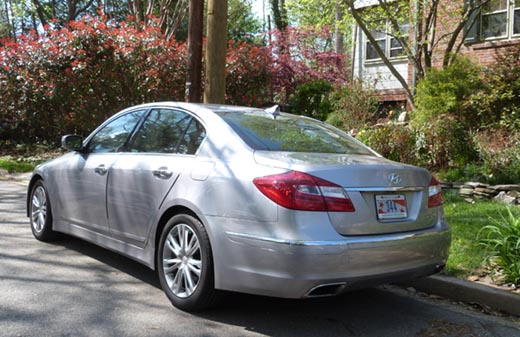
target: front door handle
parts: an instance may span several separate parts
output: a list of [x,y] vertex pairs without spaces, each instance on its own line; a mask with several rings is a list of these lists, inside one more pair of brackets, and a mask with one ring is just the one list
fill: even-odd
[[166,167],[162,167],[152,172],[155,177],[162,179],[170,179],[173,174],[173,172],[172,171],[168,171],[168,168]]
[[107,173],[107,169],[104,164],[100,165],[94,169],[94,172],[97,174],[101,175],[105,175]]

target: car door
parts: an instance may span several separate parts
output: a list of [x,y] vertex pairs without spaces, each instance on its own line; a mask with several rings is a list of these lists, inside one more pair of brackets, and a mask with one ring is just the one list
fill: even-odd
[[61,182],[58,195],[60,211],[63,219],[66,223],[82,226],[98,232],[108,232],[108,221],[106,207],[106,186],[109,170],[119,155],[118,151],[125,145],[140,120],[145,114],[146,110],[137,110],[120,116],[110,121],[96,132],[89,140],[84,151],[71,154],[72,158],[66,162],[66,166],[59,171],[59,176],[55,178]]
[[205,134],[204,128],[194,117],[183,111],[169,108],[151,110],[144,122],[134,136],[125,152],[120,155],[110,169],[107,192],[107,203],[110,231],[113,236],[137,246],[143,246],[154,218],[164,199],[182,171],[192,160]]

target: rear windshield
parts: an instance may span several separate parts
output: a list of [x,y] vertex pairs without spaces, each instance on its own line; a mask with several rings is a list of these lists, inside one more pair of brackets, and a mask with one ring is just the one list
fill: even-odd
[[329,126],[324,123],[310,119],[284,113],[274,116],[262,110],[257,110],[249,112],[216,111],[253,150],[276,151],[345,154],[373,155],[373,153],[346,134]]

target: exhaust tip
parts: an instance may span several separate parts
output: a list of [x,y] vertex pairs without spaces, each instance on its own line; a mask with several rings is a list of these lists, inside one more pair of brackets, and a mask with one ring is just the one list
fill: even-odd
[[346,286],[346,282],[343,282],[339,283],[324,284],[313,287],[310,291],[309,291],[305,297],[309,297],[309,298],[313,297],[318,297],[333,296],[337,295],[343,291]]
[[439,264],[441,265],[436,265],[436,268],[435,266],[436,273],[442,272],[445,268],[446,264]]

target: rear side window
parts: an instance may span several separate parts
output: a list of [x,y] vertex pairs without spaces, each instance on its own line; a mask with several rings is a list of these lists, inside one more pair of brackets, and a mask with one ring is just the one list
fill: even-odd
[[371,151],[346,134],[318,121],[283,113],[276,117],[262,110],[239,112],[222,111],[218,113],[253,150],[299,152],[346,154],[373,155]]
[[130,147],[130,152],[169,153],[194,154],[205,136],[205,131],[201,124],[194,118],[190,115],[182,111],[171,109],[153,109],[146,118],[143,124],[137,132]]

